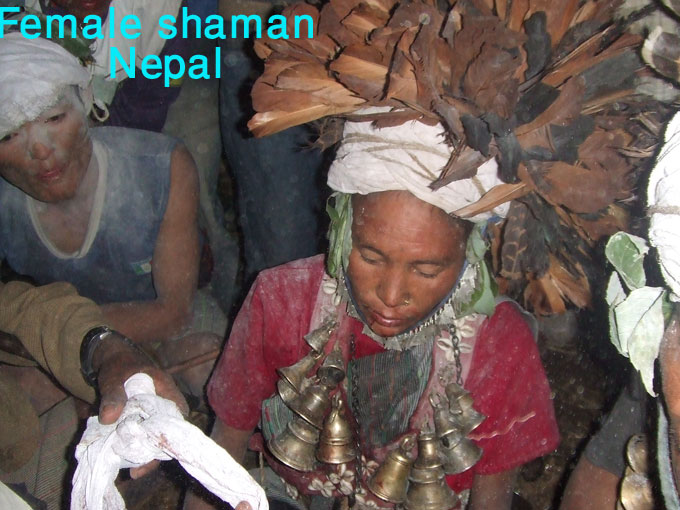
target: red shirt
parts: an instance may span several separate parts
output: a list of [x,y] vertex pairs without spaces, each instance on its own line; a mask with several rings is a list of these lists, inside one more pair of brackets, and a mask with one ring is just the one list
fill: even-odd
[[[476,409],[488,417],[470,436],[485,450],[482,458],[473,468],[462,474],[446,477],[455,491],[471,487],[474,474],[494,474],[514,468],[555,449],[560,440],[548,385],[533,336],[514,303],[506,302],[498,305],[493,316],[484,321],[479,330],[465,387],[473,396]],[[300,260],[262,272],[257,278],[236,319],[225,350],[217,364],[207,388],[209,401],[219,419],[228,426],[242,430],[252,430],[261,417],[261,403],[275,392],[278,378],[276,369],[294,364],[310,350],[303,337],[308,333],[318,290],[324,271],[323,255]],[[357,354],[372,355],[383,348],[361,332],[363,325],[356,321]]]

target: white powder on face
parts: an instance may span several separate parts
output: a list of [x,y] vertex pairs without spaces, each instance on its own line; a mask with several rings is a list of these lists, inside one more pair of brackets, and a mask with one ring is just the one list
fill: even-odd
[[22,125],[39,117],[42,113],[58,104],[64,93],[73,86],[78,90],[78,95],[83,98],[85,111],[89,111],[91,105],[89,87],[91,76],[91,70],[83,66],[78,59],[57,44],[42,38],[31,40],[25,38],[19,33],[10,33],[0,40],[0,138],[17,130]]

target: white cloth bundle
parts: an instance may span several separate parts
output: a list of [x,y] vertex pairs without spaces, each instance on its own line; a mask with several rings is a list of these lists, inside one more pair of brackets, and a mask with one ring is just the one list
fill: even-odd
[[210,491],[234,507],[241,501],[247,501],[254,510],[268,510],[268,505],[264,491],[255,481],[228,453],[207,437],[196,427],[185,421],[174,402],[156,396],[153,381],[148,375],[139,373],[129,378],[125,384],[128,400],[120,417],[114,425],[101,425],[95,416],[88,420],[86,431],[76,449],[76,457],[79,463],[74,476],[70,510],[123,510],[125,505],[114,484],[118,471],[123,468],[142,466],[155,459],[164,460],[177,459],[184,468]]
[[82,65],[78,59],[59,45],[40,37],[30,40],[23,36],[18,32],[13,32],[0,39],[0,138],[16,130],[26,122],[34,120],[48,109],[56,105],[66,86],[73,85],[79,87],[81,98],[85,104],[86,112],[90,110],[92,102],[89,86],[91,78],[91,71]]
[[680,113],[677,113],[667,127],[664,144],[650,177],[648,191],[648,205],[651,218],[649,232],[650,243],[657,248],[660,267],[667,284],[671,291],[671,300],[680,302]]
[[[422,200],[442,209],[450,214],[477,201],[494,186],[501,184],[495,159],[491,159],[479,167],[476,176],[456,181],[435,191],[428,186],[438,177],[438,172],[447,164],[452,148],[445,143],[443,134],[445,130],[441,124],[431,126],[415,121],[396,126],[379,129],[374,128],[371,122],[348,122],[344,126],[343,140],[328,174],[328,185],[335,191],[364,194],[392,190],[406,190]],[[494,215],[504,217],[509,207],[507,203],[498,207],[492,212],[481,214],[468,219],[475,222],[484,221]],[[357,114],[384,112],[386,108],[366,108]]]

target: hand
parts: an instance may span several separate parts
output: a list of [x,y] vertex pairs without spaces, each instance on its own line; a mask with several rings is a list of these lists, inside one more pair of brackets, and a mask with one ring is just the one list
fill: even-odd
[[236,510],[252,510],[252,507],[247,502],[243,501],[244,502],[240,502],[235,509]]
[[[153,379],[157,395],[172,401],[177,404],[182,414],[186,416],[189,408],[182,394],[176,386],[170,376],[154,365],[150,358],[137,348],[132,346],[114,331],[111,336],[101,343],[93,356],[93,367],[98,375],[97,380],[100,398],[99,420],[101,424],[112,424],[118,419],[127,401],[124,384],[129,377],[140,372],[146,373]],[[153,470],[159,463],[155,461],[144,466],[130,469],[130,477],[138,478]]]

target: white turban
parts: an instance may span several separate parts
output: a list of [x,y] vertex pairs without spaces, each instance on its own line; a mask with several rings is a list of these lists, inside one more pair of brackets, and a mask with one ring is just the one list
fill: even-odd
[[[344,127],[343,140],[328,174],[328,185],[337,192],[364,194],[392,190],[406,190],[420,199],[442,209],[449,214],[474,203],[493,187],[502,183],[497,174],[497,165],[495,159],[491,159],[478,168],[476,176],[456,181],[434,191],[428,186],[438,177],[438,172],[447,164],[452,148],[446,144],[443,134],[445,128],[440,124],[431,126],[415,121],[392,127],[377,129],[369,122],[347,122]],[[506,203],[487,213],[480,214],[469,219],[476,222],[484,221],[495,215],[504,218],[510,205]],[[368,108],[357,113],[374,113],[387,111],[383,108]]]
[[48,109],[56,105],[67,86],[78,86],[87,112],[91,109],[92,101],[89,86],[92,71],[82,65],[78,59],[59,45],[44,38],[28,39],[18,32],[13,32],[0,39],[0,138],[16,130],[25,123],[34,120]]
[[657,162],[650,176],[648,191],[648,205],[651,218],[649,232],[650,243],[657,248],[659,261],[662,273],[672,293],[671,297],[672,301],[680,301],[680,113],[677,113],[667,127],[665,138],[665,143],[658,157]]

